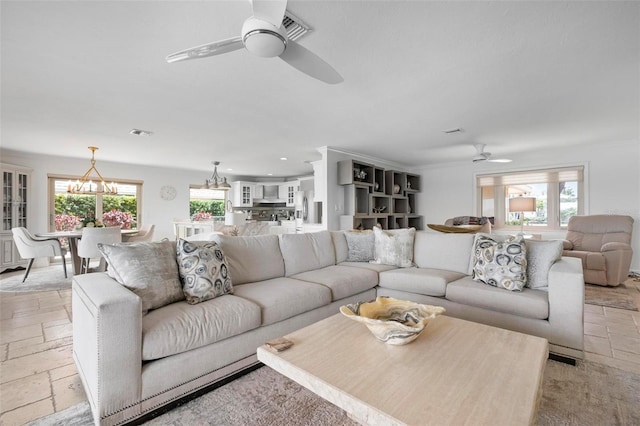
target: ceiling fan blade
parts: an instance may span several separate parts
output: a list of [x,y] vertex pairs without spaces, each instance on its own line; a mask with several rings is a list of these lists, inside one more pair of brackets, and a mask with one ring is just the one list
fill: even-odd
[[296,42],[289,40],[285,51],[280,56],[280,58],[296,69],[312,77],[329,84],[336,84],[345,81],[336,70],[319,57]]
[[217,55],[237,50],[243,47],[242,38],[238,36],[235,37],[206,44],[187,49],[171,54],[166,57],[166,62],[171,63],[184,60],[193,59]]
[[280,29],[287,5],[287,0],[250,0],[253,11],[253,16],[257,18],[268,22]]

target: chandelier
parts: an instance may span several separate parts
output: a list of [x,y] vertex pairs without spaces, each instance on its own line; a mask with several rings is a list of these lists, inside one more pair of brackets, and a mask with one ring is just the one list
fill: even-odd
[[[69,182],[67,189],[67,193],[76,194],[85,194],[89,195],[102,194],[114,195],[119,192],[115,183],[107,184],[102,176],[95,167],[95,158],[94,160],[95,151],[99,149],[98,147],[90,146],[88,148],[92,153],[91,162],[91,166],[83,176],[78,180],[75,183]],[[96,182],[93,181],[91,175],[94,171],[98,178]]]
[[213,174],[211,178],[207,179],[205,185],[203,185],[203,188],[207,189],[230,190],[231,186],[227,181],[226,177],[222,178],[218,175],[217,166],[221,163],[218,161],[211,161],[214,166],[214,170]]

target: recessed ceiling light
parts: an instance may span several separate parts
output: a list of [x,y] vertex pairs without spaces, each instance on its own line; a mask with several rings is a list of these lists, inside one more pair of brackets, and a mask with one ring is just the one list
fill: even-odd
[[153,132],[139,129],[133,128],[129,133],[133,135],[142,136],[150,136],[154,133]]
[[269,173],[266,175],[270,176],[273,176],[273,173]]
[[232,171],[233,169],[232,168],[228,168],[227,171]]
[[285,161],[289,159],[286,157],[280,157],[280,160]]

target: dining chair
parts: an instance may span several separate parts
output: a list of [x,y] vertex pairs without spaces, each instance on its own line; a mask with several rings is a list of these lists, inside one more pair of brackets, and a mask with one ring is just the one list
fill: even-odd
[[22,227],[12,228],[13,239],[20,255],[24,259],[29,259],[28,265],[24,276],[22,282],[25,282],[35,259],[42,257],[48,257],[61,256],[65,277],[67,279],[67,273],[65,257],[65,252],[62,248],[60,241],[56,238],[42,238],[33,236],[26,228]]
[[97,243],[110,244],[114,244],[122,242],[121,229],[118,227],[112,227],[96,228],[86,227],[82,229],[82,236],[78,242],[78,255],[81,259],[81,264],[80,273],[84,274],[88,272],[91,258],[100,258],[100,262],[99,271],[104,271],[106,267],[106,263],[101,253],[98,249]]
[[133,236],[127,238],[126,242],[148,242],[153,240],[155,227],[154,223],[149,225],[143,225],[137,234]]

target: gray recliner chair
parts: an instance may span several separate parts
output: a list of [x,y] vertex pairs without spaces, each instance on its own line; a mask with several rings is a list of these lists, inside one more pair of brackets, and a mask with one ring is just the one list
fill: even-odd
[[591,215],[589,216],[574,216],[569,219],[567,232],[564,242],[563,256],[576,257],[582,260],[584,279],[586,283],[608,286],[617,286],[625,281],[629,274],[633,251],[630,245],[634,220],[631,216],[619,215]]

